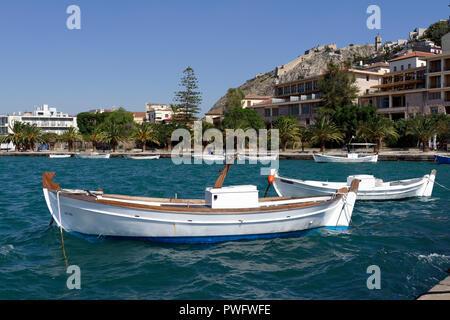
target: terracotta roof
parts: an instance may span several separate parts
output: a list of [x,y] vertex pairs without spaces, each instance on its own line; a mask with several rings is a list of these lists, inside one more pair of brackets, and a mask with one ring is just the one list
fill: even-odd
[[432,53],[425,52],[416,51],[409,54],[404,55],[393,59],[389,60],[389,62],[397,61],[414,57],[426,57],[435,55]]
[[146,117],[146,112],[129,112],[132,113],[134,117]]
[[205,115],[223,115],[223,108],[216,108],[218,109],[213,109],[206,113]]

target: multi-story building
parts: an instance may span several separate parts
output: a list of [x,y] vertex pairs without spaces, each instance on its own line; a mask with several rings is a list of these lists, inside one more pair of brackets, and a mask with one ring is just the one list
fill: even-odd
[[378,114],[384,114],[394,120],[404,118],[418,114],[443,113],[450,114],[450,33],[443,37],[443,54],[437,54],[421,52],[415,52],[390,60],[390,72],[384,75],[380,84],[373,87],[377,92],[364,95],[359,98],[360,105],[376,105]]
[[164,123],[169,122],[172,120],[173,114],[173,110],[165,104],[150,103],[146,103],[146,106],[147,120],[152,123]]
[[[321,93],[318,87],[319,80],[323,75],[311,77],[305,79],[279,84],[275,86],[275,97],[268,101],[266,100],[250,107],[257,110],[260,116],[269,124],[280,116],[295,116],[301,124],[310,125],[317,115],[318,110],[322,103]],[[374,90],[370,88],[378,84],[384,72],[380,70],[376,72],[353,68],[348,70],[355,77],[357,86],[359,90],[358,94],[369,93]]]
[[0,135],[7,134],[8,132],[8,116],[6,115],[0,115]]
[[27,112],[17,114],[8,115],[8,132],[12,133],[10,127],[13,127],[14,122],[18,121],[34,125],[40,128],[45,132],[60,134],[63,134],[69,127],[73,127],[77,128],[77,124],[76,117],[65,113],[59,112],[54,107],[50,107],[45,104],[41,107],[36,107],[33,113]]

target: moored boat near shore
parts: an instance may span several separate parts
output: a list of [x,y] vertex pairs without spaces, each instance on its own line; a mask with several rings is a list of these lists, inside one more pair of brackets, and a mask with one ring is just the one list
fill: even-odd
[[435,154],[435,159],[438,164],[450,164],[450,156],[436,155]]
[[359,175],[349,176],[346,182],[336,182],[303,180],[280,177],[275,169],[273,173],[275,179],[273,184],[276,191],[279,196],[299,197],[304,196],[310,196],[329,195],[335,193],[336,190],[350,185],[353,180],[357,179],[361,181],[358,188],[357,200],[396,200],[417,197],[428,197],[432,195],[436,172],[436,170],[432,170],[431,173],[419,178],[386,182],[371,175]]
[[70,154],[51,154],[50,153],[49,158],[69,158],[73,156]]
[[378,160],[378,154],[374,155],[363,155],[356,153],[349,153],[345,156],[334,156],[330,155],[318,154],[314,153],[313,156],[315,162],[322,163],[330,162],[337,163],[376,163]]
[[139,160],[153,160],[160,159],[160,155],[143,156],[134,156],[128,155],[124,157],[128,159]]
[[76,158],[83,159],[108,159],[110,158],[110,154],[103,154],[95,153],[91,153],[83,154],[79,153],[75,155]]
[[223,182],[230,165],[228,163],[213,187],[206,189],[205,199],[164,199],[105,194],[101,191],[90,191],[63,189],[52,181],[55,173],[47,172],[43,174],[43,192],[49,210],[55,222],[66,231],[88,235],[143,238],[156,241],[197,243],[222,241],[263,237],[275,237],[323,227],[338,228],[347,228],[350,222],[358,188],[359,180],[354,180],[349,188],[343,188],[334,194],[316,197],[302,198],[277,197],[273,198],[258,198],[258,191],[254,185],[222,187]]

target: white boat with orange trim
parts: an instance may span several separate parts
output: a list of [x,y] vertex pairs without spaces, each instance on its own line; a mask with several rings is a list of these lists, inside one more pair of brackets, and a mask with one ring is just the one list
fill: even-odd
[[281,197],[269,198],[259,198],[256,186],[250,185],[222,187],[222,185],[230,165],[228,163],[213,187],[205,190],[205,199],[165,199],[106,194],[101,190],[91,191],[63,189],[53,181],[54,173],[46,171],[43,175],[43,192],[49,210],[55,222],[66,231],[87,235],[142,238],[156,241],[184,243],[203,243],[264,237],[275,237],[294,234],[308,230],[325,227],[332,228],[348,228],[351,219],[359,183],[356,179],[349,188],[345,187],[330,195],[302,198]]

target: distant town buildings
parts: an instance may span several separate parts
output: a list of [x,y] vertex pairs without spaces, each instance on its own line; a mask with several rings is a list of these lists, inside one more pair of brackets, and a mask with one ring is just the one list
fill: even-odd
[[146,103],[146,112],[147,116],[146,119],[151,123],[166,123],[172,121],[173,114],[173,110],[165,104],[151,103]]
[[76,117],[62,112],[57,111],[57,109],[46,104],[35,108],[34,112],[27,112],[0,116],[0,133],[12,133],[11,126],[13,128],[14,122],[18,121],[34,125],[40,128],[45,132],[60,134],[63,134],[69,127],[73,127],[77,128],[77,124]]
[[[263,100],[248,107],[256,110],[263,119],[269,124],[280,116],[293,116],[297,118],[302,125],[310,125],[316,116],[317,117],[318,110],[322,102],[321,93],[318,87],[318,81],[323,75],[311,77],[300,80],[279,84],[275,86],[275,97]],[[359,89],[359,94],[367,93],[374,90],[371,86],[377,85],[382,75],[385,66],[378,64],[374,69],[375,71],[371,71],[353,68],[349,70],[356,80],[356,84]],[[243,101],[244,104],[249,101],[252,95],[248,95]]]

